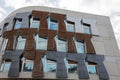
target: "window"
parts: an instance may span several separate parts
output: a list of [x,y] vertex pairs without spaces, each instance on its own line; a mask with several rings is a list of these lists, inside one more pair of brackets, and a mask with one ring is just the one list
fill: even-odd
[[96,74],[97,73],[96,70],[96,65],[95,64],[91,64],[87,63],[87,67],[89,75],[90,74]]
[[58,40],[58,36],[56,36],[55,39],[57,47],[57,51],[62,52],[67,52],[67,44],[65,40],[59,39]]
[[3,54],[7,45],[8,39],[3,39],[2,43],[1,46],[2,44],[1,49],[1,51]]
[[19,36],[17,40],[16,50],[17,49],[24,49],[26,41],[26,39],[21,36]]
[[8,72],[10,68],[11,64],[11,62],[6,62],[4,61],[1,65],[0,72]]
[[31,17],[33,18],[30,19],[30,28],[39,28],[40,24],[40,19],[36,18]]
[[47,50],[47,39],[40,37],[37,35],[35,36],[36,44],[36,49]]
[[22,19],[16,19],[15,21],[15,25],[14,29],[18,29],[21,28]]
[[91,29],[90,25],[84,24],[83,25],[83,32],[87,34],[91,34]]
[[77,73],[77,64],[68,64],[67,68],[68,66],[68,73]]
[[22,58],[22,63],[23,61],[22,66],[22,71],[27,72],[31,72],[33,69],[33,61],[31,60],[27,60],[24,58]]
[[67,31],[70,32],[75,32],[75,24],[72,22],[67,22],[67,26],[65,27],[67,27]]
[[81,53],[84,54],[85,52],[85,46],[83,41],[75,41],[76,49],[77,49],[77,53]]
[[46,59],[46,57],[45,55],[42,59],[43,64],[44,72],[48,73],[49,72],[56,72],[57,65],[55,61],[49,60]]
[[52,30],[58,30],[58,22],[55,20],[50,20],[50,24],[49,29]]

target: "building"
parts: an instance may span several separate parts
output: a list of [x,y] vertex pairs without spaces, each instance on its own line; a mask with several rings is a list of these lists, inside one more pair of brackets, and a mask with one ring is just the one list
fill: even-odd
[[36,6],[32,7],[25,7],[17,10],[13,12],[4,19],[0,24],[0,46],[1,44],[0,51],[1,49],[0,56],[0,60],[1,64],[0,69],[0,78],[1,80],[5,80],[9,79],[11,80],[15,78],[16,80],[19,79],[29,80],[36,79],[69,79],[96,80],[119,80],[120,78],[120,56],[119,51],[114,35],[112,27],[110,22],[109,17],[105,16],[95,15],[86,13],[76,12],[71,11],[52,8]]

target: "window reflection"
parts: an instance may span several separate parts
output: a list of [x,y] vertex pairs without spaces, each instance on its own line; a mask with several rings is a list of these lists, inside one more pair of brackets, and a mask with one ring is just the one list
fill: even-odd
[[89,74],[96,74],[96,66],[94,65],[88,65],[88,70]]
[[32,60],[28,60],[23,57],[21,60],[22,60],[22,71],[27,72],[31,72],[33,70],[33,66],[34,64]]
[[55,36],[55,39],[57,47],[57,51],[62,52],[67,52],[67,42],[65,40],[59,39],[58,40],[58,36]]
[[6,62],[4,61],[1,65],[0,72],[8,72],[10,68],[11,64],[11,62]]
[[44,70],[44,72],[48,73],[49,72],[56,72],[56,66],[57,68],[56,63],[56,62],[51,60],[47,60],[45,55],[42,59]]
[[74,32],[75,31],[74,27],[75,29],[75,24],[73,22],[69,22],[68,20],[67,24],[66,28],[67,26],[67,31],[70,32]]
[[58,22],[55,20],[50,20],[50,29],[53,30],[58,30]]
[[15,22],[15,27],[13,28],[17,29],[21,28],[22,20],[20,19],[16,19]]
[[91,34],[91,29],[90,25],[83,24],[83,32],[87,34]]
[[17,43],[16,49],[24,49],[26,41],[26,39],[21,36],[19,36],[17,40],[18,40]]
[[40,37],[37,35],[35,37],[36,45],[36,49],[47,50],[47,39]]
[[82,41],[76,41],[75,39],[76,50],[77,48],[77,53],[81,53],[84,54],[85,53],[85,49],[84,42]]
[[77,64],[68,64],[67,68],[68,66],[68,73],[77,73]]
[[36,18],[31,17],[33,18],[30,19],[30,28],[39,28],[40,24],[40,19]]

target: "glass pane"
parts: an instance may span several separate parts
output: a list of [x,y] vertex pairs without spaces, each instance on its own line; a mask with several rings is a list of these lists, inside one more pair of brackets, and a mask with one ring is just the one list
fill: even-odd
[[51,21],[50,24],[50,29],[53,30],[58,30],[58,26],[57,22],[55,22]]
[[39,23],[41,22],[37,21],[33,21],[31,24],[31,28],[39,28],[40,23],[39,25]]
[[24,63],[23,71],[28,72],[33,70],[33,62],[28,62]]
[[72,65],[68,64],[68,72],[71,73],[77,73],[77,65],[73,65],[72,63]]
[[26,41],[26,39],[25,39],[20,36],[19,38],[18,36],[18,40],[16,49],[24,49]]
[[64,52],[68,51],[66,50],[67,48],[66,49],[67,45],[66,47],[66,41],[60,40],[56,37],[55,39],[57,44],[57,51]]
[[96,74],[96,66],[94,65],[88,65],[88,70],[89,74]]
[[22,28],[21,27],[21,21],[17,20],[16,19],[15,28],[16,29]]
[[44,70],[44,72],[56,72],[56,62],[55,61],[47,60],[45,55],[42,59],[43,66]]
[[47,39],[41,38],[37,35],[35,38],[36,40],[36,49],[47,50]]
[[85,53],[84,44],[85,43],[81,42],[76,41],[76,43],[77,53]]
[[83,25],[85,26],[83,26],[84,32],[85,33],[90,34],[90,27],[88,26]]
[[67,31],[72,32],[74,32],[74,24],[71,24],[67,23]]
[[5,62],[3,70],[3,72],[8,72],[10,68],[11,62]]
[[52,64],[47,63],[46,66],[45,72],[56,72],[56,64],[54,63],[55,64],[50,63]]

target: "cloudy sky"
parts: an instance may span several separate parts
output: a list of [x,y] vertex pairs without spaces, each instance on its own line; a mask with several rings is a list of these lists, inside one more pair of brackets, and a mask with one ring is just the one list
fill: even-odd
[[64,9],[69,10],[77,11],[81,12],[85,12],[95,14],[109,16],[111,20],[114,31],[119,47],[120,50],[120,0],[0,0],[0,22],[10,13],[15,10],[22,7],[29,6],[46,6],[51,7]]

